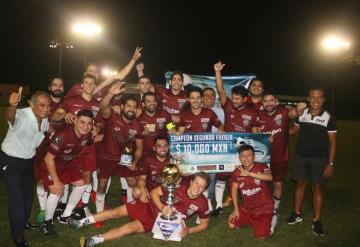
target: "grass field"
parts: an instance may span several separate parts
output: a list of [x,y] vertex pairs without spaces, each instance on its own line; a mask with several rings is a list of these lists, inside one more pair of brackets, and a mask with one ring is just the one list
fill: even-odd
[[[312,213],[311,194],[307,191],[303,209],[304,221],[296,225],[289,226],[284,222],[292,210],[293,189],[294,185],[288,178],[285,182],[280,214],[280,223],[277,228],[274,235],[265,241],[259,241],[254,238],[250,227],[232,230],[227,227],[226,221],[232,209],[228,208],[218,218],[211,218],[210,227],[204,232],[186,237],[182,242],[178,243],[153,240],[151,234],[140,234],[129,236],[123,239],[109,242],[100,246],[142,246],[184,246],[188,247],[195,246],[307,246],[360,246],[360,195],[359,191],[360,157],[359,145],[360,135],[358,130],[360,122],[350,121],[338,121],[338,133],[337,156],[334,176],[326,186],[325,197],[326,202],[323,211],[323,225],[325,232],[325,237],[318,237],[313,234],[311,228]],[[39,231],[26,232],[26,237],[32,246],[50,246],[54,247],[67,246],[78,246],[80,236],[88,236],[104,232],[108,229],[119,226],[127,221],[127,219],[108,221],[103,229],[97,230],[91,226],[78,230],[72,230],[56,222],[56,229],[59,236],[55,239],[47,238]],[[7,210],[7,198],[2,180],[0,180],[0,247],[12,246],[9,229]],[[118,197],[120,190],[118,179],[113,179],[107,203],[111,208],[119,205]],[[34,223],[38,208],[37,197],[34,197],[32,220]],[[5,132],[6,124],[1,122],[0,134]],[[295,136],[291,141],[291,150],[294,149]],[[194,224],[194,219],[191,219],[189,225]],[[1,111],[0,116],[4,116]]]

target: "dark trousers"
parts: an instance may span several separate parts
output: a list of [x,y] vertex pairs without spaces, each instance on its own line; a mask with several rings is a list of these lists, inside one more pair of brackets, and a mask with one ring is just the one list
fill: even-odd
[[1,174],[4,179],[7,192],[8,200],[8,208],[10,225],[11,229],[11,233],[13,238],[20,238],[24,236],[24,228],[26,223],[27,223],[31,213],[33,196],[34,177],[33,168],[33,159],[22,159],[9,156],[2,152],[0,152],[0,160]]

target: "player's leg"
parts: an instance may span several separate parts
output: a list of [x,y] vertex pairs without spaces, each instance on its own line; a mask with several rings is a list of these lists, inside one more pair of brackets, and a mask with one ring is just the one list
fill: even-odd
[[39,203],[40,211],[37,217],[37,223],[41,224],[44,222],[45,218],[45,212],[48,193],[45,189],[42,183],[42,180],[40,179],[37,184],[36,189],[38,199]]
[[98,213],[104,210],[105,200],[106,190],[108,182],[108,178],[100,178],[99,177],[98,182],[96,198],[96,209],[97,213]]
[[133,195],[133,188],[136,186],[137,182],[136,177],[125,177],[126,181],[128,185],[127,194],[127,202],[130,202],[134,200]]

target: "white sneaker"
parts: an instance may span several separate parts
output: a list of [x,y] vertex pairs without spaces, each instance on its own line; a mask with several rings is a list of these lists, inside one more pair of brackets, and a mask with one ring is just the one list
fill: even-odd
[[271,223],[271,234],[270,232],[271,236],[274,232],[276,226],[277,226],[279,219],[279,215],[276,213],[274,214],[273,215]]

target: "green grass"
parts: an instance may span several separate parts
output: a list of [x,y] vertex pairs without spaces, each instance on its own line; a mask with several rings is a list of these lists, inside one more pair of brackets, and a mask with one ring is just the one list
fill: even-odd
[[[291,226],[286,224],[285,220],[292,210],[293,202],[292,203],[294,185],[288,178],[285,183],[283,198],[281,204],[280,223],[273,236],[265,241],[259,241],[254,238],[250,227],[232,230],[227,227],[227,218],[233,209],[227,208],[218,218],[211,218],[210,227],[204,232],[186,237],[179,243],[161,241],[152,239],[152,234],[137,234],[126,237],[120,240],[110,241],[101,246],[139,246],[143,247],[148,246],[252,246],[353,246],[359,246],[360,240],[360,198],[358,178],[360,171],[360,152],[357,144],[360,139],[358,128],[360,122],[344,121],[338,121],[338,127],[339,131],[338,135],[337,156],[334,176],[326,186],[325,195],[325,205],[323,211],[323,225],[326,233],[325,237],[318,237],[313,234],[311,228],[312,213],[311,194],[307,191],[303,209],[304,222]],[[108,221],[103,229],[98,230],[90,226],[80,230],[72,230],[56,222],[56,229],[59,236],[55,239],[47,238],[39,231],[26,232],[26,237],[30,242],[31,246],[50,246],[54,247],[67,246],[78,246],[80,236],[90,236],[98,233],[102,233],[111,228],[118,227],[127,221],[127,219]],[[7,198],[2,180],[0,180],[0,246],[12,246],[9,229],[7,210]],[[118,197],[120,189],[118,179],[114,178],[111,187],[107,203],[111,208],[119,205]],[[34,222],[38,209],[38,202],[35,196],[32,218]],[[291,150],[294,150],[295,136],[291,141]],[[1,132],[5,131],[4,122],[0,122]],[[189,224],[194,225],[194,219],[191,219]]]

